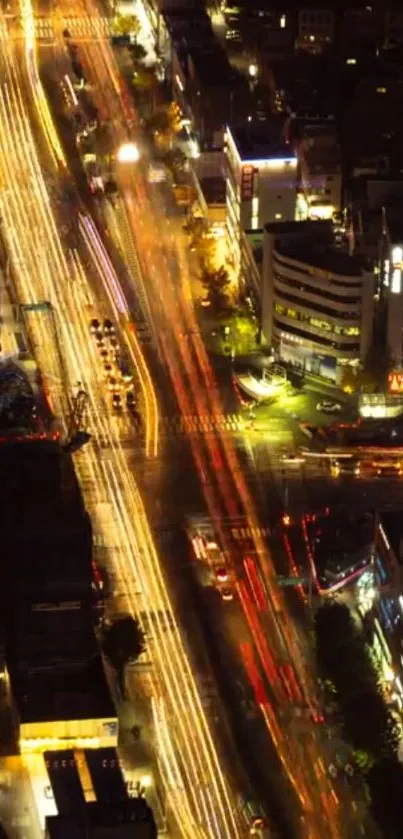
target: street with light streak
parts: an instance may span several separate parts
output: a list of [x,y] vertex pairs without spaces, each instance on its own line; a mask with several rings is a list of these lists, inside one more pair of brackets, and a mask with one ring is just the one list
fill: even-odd
[[[1,20],[1,62],[0,211],[2,232],[9,254],[21,304],[27,306],[49,301],[55,313],[56,326],[38,309],[28,314],[28,324],[55,415],[66,423],[68,414],[67,396],[81,382],[89,396],[91,444],[74,459],[95,531],[107,530],[110,560],[124,600],[132,614],[141,615],[146,633],[152,625],[152,696],[159,766],[171,817],[175,818],[177,834],[188,838],[247,836],[248,828],[240,812],[238,792],[213,735],[165,583],[160,557],[146,511],[153,499],[142,500],[126,439],[104,396],[102,372],[89,332],[90,319],[100,314],[113,317],[136,372],[145,423],[144,458],[163,457],[164,439],[160,439],[159,408],[153,382],[130,320],[130,283],[141,283],[148,322],[182,415],[223,414],[222,399],[194,314],[188,261],[176,221],[165,212],[163,194],[146,180],[141,167],[119,162],[116,169],[121,198],[108,220],[110,234],[125,254],[128,271],[122,283],[94,222],[86,210],[76,203],[78,245],[72,250],[59,233],[61,214],[72,211],[54,204],[54,184],[72,179],[40,79],[34,15],[30,0],[21,0],[16,21]],[[232,563],[236,583],[239,635],[236,654],[252,686],[266,732],[275,747],[290,794],[290,813],[283,823],[292,823],[297,835],[311,838],[351,836],[350,799],[335,792],[327,773],[327,754],[314,722],[305,723],[303,734],[290,718],[297,693],[314,715],[317,709],[313,677],[307,664],[304,646],[288,614],[260,526],[259,515],[233,441],[218,428],[212,433],[200,432],[188,438],[207,514]],[[84,40],[80,51],[99,109],[110,119],[117,149],[130,137],[137,123],[135,110],[123,92],[113,52],[107,39]],[[62,25],[72,14],[99,18],[95,3],[88,2],[83,10],[62,1],[51,22],[62,65]],[[244,556],[224,521],[244,520],[256,543],[253,559]],[[63,364],[57,349],[57,336],[62,346]],[[147,480],[142,480],[141,491],[147,493]],[[285,667],[291,675],[284,681]]]
[[[2,28],[1,155],[1,203],[2,231],[10,254],[21,303],[29,305],[49,300],[57,314],[57,326],[65,360],[65,371],[61,370],[53,332],[42,312],[33,310],[28,323],[45,377],[52,406],[56,416],[67,418],[65,394],[80,381],[90,396],[92,447],[76,459],[89,511],[97,528],[100,507],[108,506],[114,545],[113,558],[116,574],[131,610],[141,615],[147,632],[147,620],[153,616],[153,707],[159,746],[159,762],[167,796],[169,810],[174,813],[183,836],[241,836],[233,814],[234,806],[217,755],[162,576],[159,560],[142,501],[117,431],[103,401],[101,372],[89,334],[88,321],[100,308],[113,314],[120,326],[139,379],[147,420],[146,451],[153,457],[158,445],[157,409],[154,390],[134,333],[129,327],[128,312],[119,288],[119,282],[92,222],[84,214],[80,218],[83,254],[67,252],[58,233],[58,225],[41,167],[45,162],[39,155],[36,137],[40,129],[46,142],[46,167],[54,178],[57,173],[66,174],[66,163],[53,126],[38,74],[33,29],[32,8],[25,2],[23,8],[25,39],[24,62],[17,62],[12,39],[7,39],[7,28]],[[29,119],[34,107],[38,124],[32,128]],[[95,306],[92,288],[104,296]]]

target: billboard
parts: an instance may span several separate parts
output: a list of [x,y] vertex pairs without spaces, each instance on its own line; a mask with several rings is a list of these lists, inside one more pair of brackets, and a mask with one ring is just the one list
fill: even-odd
[[241,184],[241,201],[251,201],[253,197],[253,187],[254,167],[251,165],[243,165],[242,169]]
[[396,394],[403,394],[403,371],[394,371],[388,375],[388,389],[389,393]]

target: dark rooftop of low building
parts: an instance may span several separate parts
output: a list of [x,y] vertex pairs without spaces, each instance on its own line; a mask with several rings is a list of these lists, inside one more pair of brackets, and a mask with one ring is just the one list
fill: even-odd
[[266,232],[279,237],[307,237],[318,240],[322,243],[332,244],[334,240],[333,227],[331,221],[321,220],[316,221],[309,220],[305,221],[296,221],[274,222],[267,223],[264,228]]
[[360,277],[367,264],[363,257],[349,254],[333,244],[334,241],[331,222],[323,221],[306,221],[304,222],[288,222],[270,223],[265,225],[265,232],[275,235],[275,250],[281,255],[321,270],[348,277]]
[[101,659],[98,655],[88,661],[68,664],[61,669],[49,663],[41,671],[31,672],[27,670],[23,673],[14,673],[11,667],[10,677],[13,696],[22,723],[55,721],[115,718],[116,712],[109,691]]
[[217,176],[210,177],[205,177],[200,179],[200,185],[207,204],[212,205],[216,204],[219,205],[226,203],[226,183],[224,178]]
[[253,120],[242,125],[233,126],[229,126],[229,130],[235,144],[241,160],[255,160],[277,158],[282,158],[291,159],[295,158],[294,152],[290,145],[285,142],[284,137],[284,121],[280,118],[274,118],[269,120]]
[[313,243],[294,241],[283,241],[276,243],[277,249],[282,255],[318,269],[338,275],[349,277],[361,277],[363,269],[365,268],[365,260],[359,256],[351,256],[337,247],[316,245]]
[[64,454],[59,443],[46,440],[25,440],[17,441],[0,442],[0,471],[2,478],[0,485],[0,520],[2,528],[9,526],[24,527],[26,521],[35,520],[39,522],[44,515],[49,523],[60,515],[75,515],[79,510],[82,514],[84,509],[81,495],[71,459]]
[[47,816],[46,822],[45,836],[50,839],[87,839],[99,831],[111,839],[153,839],[157,839],[157,829],[152,810],[144,798],[128,798],[127,801],[105,805],[95,802],[88,803],[83,811],[69,815]]
[[66,601],[57,603],[46,602],[34,604],[29,608],[29,603],[24,604],[25,608],[16,608],[11,614],[11,619],[8,624],[7,661],[14,660],[20,664],[24,663],[32,669],[40,668],[46,660],[56,667],[73,660],[81,660],[92,657],[98,652],[93,625],[93,613],[88,603],[83,607],[79,601]]
[[163,17],[172,40],[176,44],[183,39],[188,43],[201,43],[214,38],[211,22],[204,8],[197,8],[185,9],[183,7],[163,12]]

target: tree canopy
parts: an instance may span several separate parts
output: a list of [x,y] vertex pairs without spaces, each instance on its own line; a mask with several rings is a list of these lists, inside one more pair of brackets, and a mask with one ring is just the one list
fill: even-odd
[[315,618],[316,649],[319,669],[324,679],[331,681],[334,686],[343,721],[345,734],[354,749],[367,753],[369,763],[388,757],[395,756],[398,748],[399,734],[395,720],[384,699],[378,677],[370,656],[363,633],[355,623],[347,607],[336,603],[323,605],[318,611]]
[[157,84],[157,79],[154,70],[150,68],[140,65],[135,68],[132,79],[132,83],[134,87],[140,90],[148,91],[153,89]]
[[229,294],[230,284],[229,276],[227,270],[223,267],[216,269],[208,268],[204,266],[201,276],[201,282],[206,291],[206,301],[212,308],[216,314],[221,314],[227,312],[231,309],[231,302]]
[[371,807],[373,816],[380,828],[385,839],[400,839],[403,835],[403,802],[402,798],[403,782],[403,767],[396,758],[386,758],[377,762],[368,773],[367,781],[371,797]]
[[118,15],[113,22],[113,34],[117,36],[121,36],[130,35],[137,36],[140,30],[140,23],[138,19],[135,15]]
[[110,624],[106,626],[104,633],[102,647],[104,653],[117,673],[120,688],[123,696],[124,694],[124,670],[126,665],[130,662],[136,661],[145,649],[145,637],[138,621],[131,616],[123,616],[118,618]]

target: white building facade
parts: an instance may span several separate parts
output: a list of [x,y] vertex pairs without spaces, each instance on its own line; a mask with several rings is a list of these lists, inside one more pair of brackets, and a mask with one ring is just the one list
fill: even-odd
[[[280,359],[293,363],[310,372],[323,376],[340,383],[345,365],[358,366],[365,358],[372,340],[374,296],[374,277],[372,272],[364,269],[358,260],[327,245],[315,247],[315,239],[302,242],[294,238],[300,223],[292,225],[267,225],[265,229],[262,286],[262,336],[266,343],[273,348]],[[320,222],[311,222],[311,230],[320,230]]]
[[[242,231],[261,230],[267,222],[294,220],[296,211],[297,179],[297,159],[290,147],[283,143],[274,145],[262,140],[258,143],[252,129],[232,130],[227,126],[225,139],[227,224],[228,234],[233,252],[240,258],[240,241]],[[260,126],[260,134],[264,133],[263,126]]]

